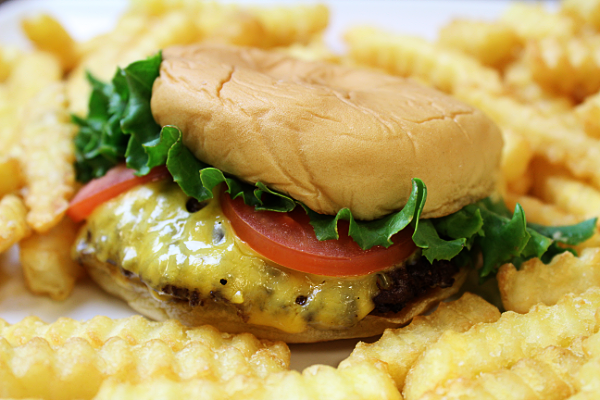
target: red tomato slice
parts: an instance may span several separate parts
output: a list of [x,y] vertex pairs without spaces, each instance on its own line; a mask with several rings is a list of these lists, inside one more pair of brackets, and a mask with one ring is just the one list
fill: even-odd
[[162,166],[154,168],[146,176],[135,176],[135,170],[127,168],[125,165],[120,165],[109,170],[105,176],[93,180],[86,184],[75,196],[71,201],[66,214],[75,222],[80,222],[89,216],[96,207],[126,191],[136,186],[141,184],[164,179],[170,176],[166,166]]
[[232,199],[227,193],[222,193],[221,202],[224,214],[229,220],[237,235],[259,254],[282,266],[302,272],[327,276],[353,276],[369,274],[399,264],[415,251],[416,247],[412,240],[412,229],[405,229],[392,237],[393,245],[388,248],[376,246],[368,250],[362,250],[354,240],[347,235],[348,221],[339,221],[339,240],[319,241],[316,237],[313,228],[309,223],[309,216],[299,207],[288,213],[265,211],[255,211],[253,207],[246,205],[241,198]]

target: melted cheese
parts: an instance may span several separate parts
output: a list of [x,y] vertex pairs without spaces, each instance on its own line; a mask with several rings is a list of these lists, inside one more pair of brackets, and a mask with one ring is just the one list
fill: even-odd
[[374,309],[372,298],[377,292],[377,274],[351,278],[323,277],[286,269],[262,258],[236,237],[221,210],[218,199],[214,199],[198,212],[190,213],[185,209],[188,198],[177,185],[169,182],[159,182],[140,186],[96,208],[76,242],[76,251],[94,252],[100,261],[110,262],[138,275],[148,286],[156,291],[159,299],[166,299],[161,290],[168,285],[197,291],[202,301],[225,301],[235,304],[248,323],[274,327],[289,333],[301,332],[309,325],[324,329],[340,329],[354,325]]

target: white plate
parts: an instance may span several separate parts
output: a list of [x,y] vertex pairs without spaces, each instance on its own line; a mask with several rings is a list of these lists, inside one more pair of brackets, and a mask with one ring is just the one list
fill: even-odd
[[[464,17],[490,20],[496,18],[506,7],[508,1],[450,1],[446,0],[412,1],[339,1],[324,1],[330,6],[331,12],[330,28],[326,37],[329,44],[338,51],[343,51],[342,33],[350,26],[361,24],[369,24],[393,31],[415,34],[430,39],[435,39],[438,28],[453,18]],[[125,303],[107,295],[88,280],[77,284],[72,296],[64,302],[55,302],[47,298],[33,296],[25,288],[22,274],[19,267],[17,250],[13,248],[8,254],[0,255],[0,317],[12,323],[16,322],[29,315],[36,315],[49,323],[62,316],[78,319],[88,319],[96,315],[106,315],[116,319],[135,314]],[[78,39],[87,39],[112,28],[118,16],[127,6],[126,1],[108,0],[77,1],[73,0],[13,0],[0,5],[0,43],[28,47],[28,43],[19,30],[19,21],[23,16],[40,11],[50,12],[63,23],[69,32]],[[292,346],[292,368],[299,370],[316,363],[327,364],[335,366],[350,353],[356,341],[346,340],[332,343]],[[237,1],[247,3],[273,4],[273,1]],[[277,3],[292,4],[298,1],[281,1]]]

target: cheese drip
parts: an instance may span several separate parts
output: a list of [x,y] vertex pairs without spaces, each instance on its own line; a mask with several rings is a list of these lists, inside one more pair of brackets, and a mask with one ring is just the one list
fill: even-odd
[[217,196],[199,211],[191,213],[185,207],[189,199],[175,183],[163,181],[139,186],[98,207],[90,217],[75,244],[77,252],[94,253],[100,261],[114,264],[136,275],[164,301],[173,301],[173,297],[164,295],[163,289],[170,285],[197,293],[201,302],[220,301],[233,304],[248,323],[273,327],[289,333],[303,332],[308,325],[320,329],[343,329],[354,325],[374,309],[373,296],[379,292],[377,285],[378,274],[347,278],[316,276],[287,269],[265,259],[256,253],[237,237],[222,212]]

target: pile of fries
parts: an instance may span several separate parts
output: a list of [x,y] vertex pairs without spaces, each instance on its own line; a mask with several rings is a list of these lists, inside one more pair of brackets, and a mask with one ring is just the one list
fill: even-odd
[[[259,8],[181,0],[134,0],[110,33],[79,43],[51,16],[43,14],[24,19],[21,27],[35,48],[28,52],[0,45],[0,254],[17,244],[27,286],[33,293],[65,300],[83,272],[69,255],[78,226],[64,215],[75,190],[72,114],[86,115],[90,90],[84,75],[88,71],[100,80],[109,80],[116,69],[170,45],[209,41],[276,49],[304,59],[317,59],[378,69],[408,77],[437,88],[479,108],[496,121],[504,136],[502,178],[498,188],[510,209],[520,202],[529,221],[546,225],[569,225],[600,214],[600,0],[563,0],[556,12],[537,4],[512,3],[496,21],[454,20],[440,30],[437,42],[369,27],[355,27],[346,32],[348,54],[336,55],[326,47],[321,36],[328,23],[328,10],[322,5]],[[465,293],[460,299],[440,305],[432,314],[416,318],[407,327],[386,331],[376,343],[359,343],[351,355],[336,368],[316,364],[300,373],[289,370],[290,351],[284,343],[260,340],[249,334],[225,334],[210,327],[186,328],[173,321],[155,323],[138,316],[119,321],[100,316],[84,323],[65,318],[48,325],[33,316],[13,325],[0,321],[0,398],[81,399],[103,398],[309,399],[600,399],[600,237],[599,233],[570,252],[557,255],[548,265],[534,258],[519,266],[503,265],[496,280],[502,301],[501,310],[476,294]]]

